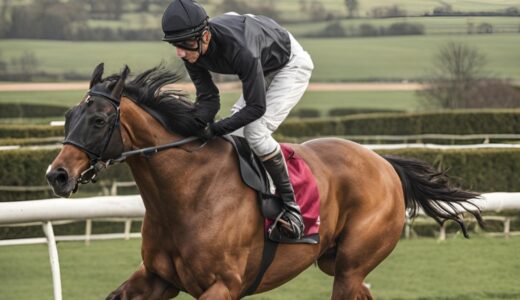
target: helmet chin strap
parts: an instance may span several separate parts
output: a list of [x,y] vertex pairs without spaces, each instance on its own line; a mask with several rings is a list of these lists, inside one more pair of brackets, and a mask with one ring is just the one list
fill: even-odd
[[203,44],[204,34],[209,33],[208,29],[207,28],[203,30],[200,36],[197,40],[198,46],[198,51],[199,55],[203,56],[203,47],[202,49]]
[[201,38],[197,40],[198,44],[198,52],[201,57],[203,55],[203,51],[202,46],[203,46],[202,37]]

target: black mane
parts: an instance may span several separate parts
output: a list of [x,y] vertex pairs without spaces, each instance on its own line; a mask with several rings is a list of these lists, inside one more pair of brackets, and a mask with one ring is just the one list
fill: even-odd
[[[176,69],[172,70],[161,64],[138,75],[132,81],[125,83],[124,95],[130,98],[145,109],[150,110],[161,116],[162,122],[170,132],[174,132],[183,136],[190,136],[194,135],[201,125],[196,119],[195,113],[196,109],[195,105],[188,100],[187,94],[179,90],[175,90],[159,91],[163,86],[177,82],[183,77],[183,73]],[[111,90],[119,77],[118,75],[114,75],[105,78],[101,84],[106,84],[107,89]]]

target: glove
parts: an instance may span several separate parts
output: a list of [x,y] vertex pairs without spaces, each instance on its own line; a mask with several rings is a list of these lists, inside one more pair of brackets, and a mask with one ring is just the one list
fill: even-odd
[[216,136],[212,128],[210,123],[207,123],[205,127],[197,133],[197,136],[205,140],[211,140],[215,138]]

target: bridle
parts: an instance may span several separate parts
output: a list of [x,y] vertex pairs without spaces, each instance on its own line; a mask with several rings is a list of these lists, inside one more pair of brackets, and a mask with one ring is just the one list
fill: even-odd
[[[160,151],[184,145],[201,138],[194,136],[189,137],[167,144],[139,149],[125,152],[121,149],[115,158],[106,157],[108,150],[114,150],[110,148],[123,149],[123,144],[121,136],[120,115],[120,101],[105,91],[98,89],[95,86],[88,91],[85,102],[92,101],[91,97],[95,96],[99,99],[106,101],[112,105],[116,116],[110,126],[108,134],[104,139],[104,143],[99,154],[89,146],[69,135],[65,137],[63,144],[70,144],[79,148],[85,152],[89,158],[89,168],[82,172],[77,180],[78,183],[85,184],[92,182],[96,182],[99,174],[105,169],[115,164],[123,162],[129,157],[137,155],[142,155],[149,156]],[[196,149],[203,148],[206,144],[205,142]],[[118,136],[117,138],[113,135],[117,132]],[[114,143],[110,142],[117,141]]]

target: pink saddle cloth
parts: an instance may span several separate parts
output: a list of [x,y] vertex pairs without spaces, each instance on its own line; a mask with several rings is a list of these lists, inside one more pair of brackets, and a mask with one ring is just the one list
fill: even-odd
[[[290,146],[286,144],[280,144],[287,166],[291,183],[294,189],[297,204],[300,206],[301,211],[305,227],[304,235],[307,236],[319,233],[320,217],[320,208],[319,193],[316,181],[310,169],[304,160],[296,154]],[[273,222],[274,221],[266,218],[265,223],[266,231]]]

